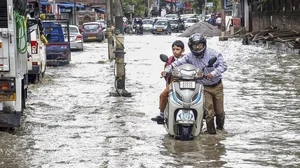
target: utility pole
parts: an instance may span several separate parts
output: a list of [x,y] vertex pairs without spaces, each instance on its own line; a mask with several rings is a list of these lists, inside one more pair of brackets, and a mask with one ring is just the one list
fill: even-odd
[[56,14],[57,16],[56,12],[57,12],[56,6],[57,8],[56,4],[56,0],[53,0],[53,6],[52,10],[55,18],[57,18]]
[[74,0],[73,3],[74,3],[73,12],[73,18],[74,16],[73,23],[75,25],[77,25],[76,20],[77,20],[76,17],[77,8],[76,5],[77,4],[76,0]]
[[150,9],[149,11],[150,7],[150,0],[147,0],[147,17],[150,17]]
[[[207,0],[205,0],[203,5],[202,12],[202,20],[205,21],[206,12]],[[223,0],[221,0],[221,1],[222,1]]]
[[115,84],[116,89],[116,93],[111,93],[110,95],[116,96],[131,97],[131,93],[125,90],[125,69],[124,54],[125,56],[124,47],[124,38],[123,19],[123,11],[122,4],[121,0],[114,0],[115,3],[114,3],[115,19],[116,31],[115,29],[116,39],[116,49],[114,53],[115,53],[115,61],[116,73],[115,80],[116,86]]
[[113,53],[114,55],[113,50],[113,37],[112,35],[114,27],[113,26],[112,21],[112,17],[111,6],[112,8],[111,0],[106,0],[106,13],[107,29],[107,33],[108,49],[108,57],[111,61],[114,58]]
[[225,34],[226,30],[225,21],[226,23],[225,18],[225,0],[221,0],[221,11],[222,9],[221,16],[221,28],[222,32],[220,38],[219,36],[219,41],[227,41],[228,39],[227,35],[226,37]]

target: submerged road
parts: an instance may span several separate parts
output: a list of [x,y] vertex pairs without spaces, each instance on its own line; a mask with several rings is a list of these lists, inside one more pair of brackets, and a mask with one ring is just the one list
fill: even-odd
[[[150,118],[158,114],[158,98],[165,85],[164,81],[159,77],[164,64],[159,60],[159,54],[164,53],[171,56],[171,45],[174,40],[181,39],[187,44],[187,38],[180,38],[174,34],[163,36],[144,35],[140,36],[125,36],[126,84],[126,89],[134,96],[130,98],[120,97],[110,97],[109,92],[114,92],[114,64],[107,61],[107,43],[85,43],[85,52],[72,52],[72,61],[70,65],[63,67],[47,67],[46,77],[38,84],[30,85],[27,106],[21,126],[14,133],[0,132],[0,167],[11,168],[101,168],[134,167],[142,168],[175,167],[197,168],[206,167],[254,167],[300,167],[300,139],[299,122],[300,95],[299,55],[278,54],[273,51],[253,46],[243,46],[240,40],[234,39],[224,42],[219,42],[217,37],[208,39],[208,46],[222,52],[228,64],[228,69],[224,74],[223,81],[224,85],[226,118],[225,131],[221,131],[214,135],[202,135],[198,138],[189,142],[181,142],[168,136],[163,127],[152,122]],[[186,53],[190,50],[186,47]]]

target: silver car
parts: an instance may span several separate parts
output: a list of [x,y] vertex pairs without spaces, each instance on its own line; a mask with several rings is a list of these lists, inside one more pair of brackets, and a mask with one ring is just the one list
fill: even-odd
[[142,20],[143,24],[143,30],[145,31],[149,31],[149,33],[152,29],[154,22],[154,20],[150,19],[144,19]]
[[[70,42],[70,46],[71,50],[78,50],[83,51],[83,43],[84,45],[83,37],[79,30],[79,28],[75,25],[69,25]],[[63,25],[64,31],[65,33],[63,34],[67,34],[66,31],[66,27],[67,26]],[[68,41],[67,36],[65,36],[65,40]]]

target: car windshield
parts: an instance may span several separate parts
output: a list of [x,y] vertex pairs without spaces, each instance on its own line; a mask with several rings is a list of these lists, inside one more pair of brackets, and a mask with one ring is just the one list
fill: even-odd
[[100,28],[99,27],[99,25],[97,24],[86,24],[88,25],[84,25],[83,28],[87,30],[92,30]]
[[178,24],[178,21],[176,20],[169,20],[170,24]]
[[143,20],[143,22],[142,20],[143,24],[153,24],[153,20]]
[[79,33],[78,29],[75,27],[69,27],[69,32],[72,33]]
[[100,20],[96,21],[103,25],[105,25],[107,23],[103,20]]
[[189,19],[185,22],[190,23],[196,23],[198,21],[195,19]]
[[[70,34],[74,34],[79,33],[79,30],[75,27],[69,27],[69,32]],[[67,31],[67,27],[65,26],[61,27],[63,28],[64,35],[65,34],[69,33]]]
[[167,15],[164,17],[169,18],[176,18],[178,16],[176,15]]
[[156,20],[155,25],[167,25],[167,21],[157,21]]

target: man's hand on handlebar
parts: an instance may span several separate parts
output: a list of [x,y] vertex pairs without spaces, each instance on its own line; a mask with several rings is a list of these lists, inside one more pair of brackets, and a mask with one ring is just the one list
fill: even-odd
[[206,75],[205,74],[205,78],[212,79],[214,76],[210,73]]

